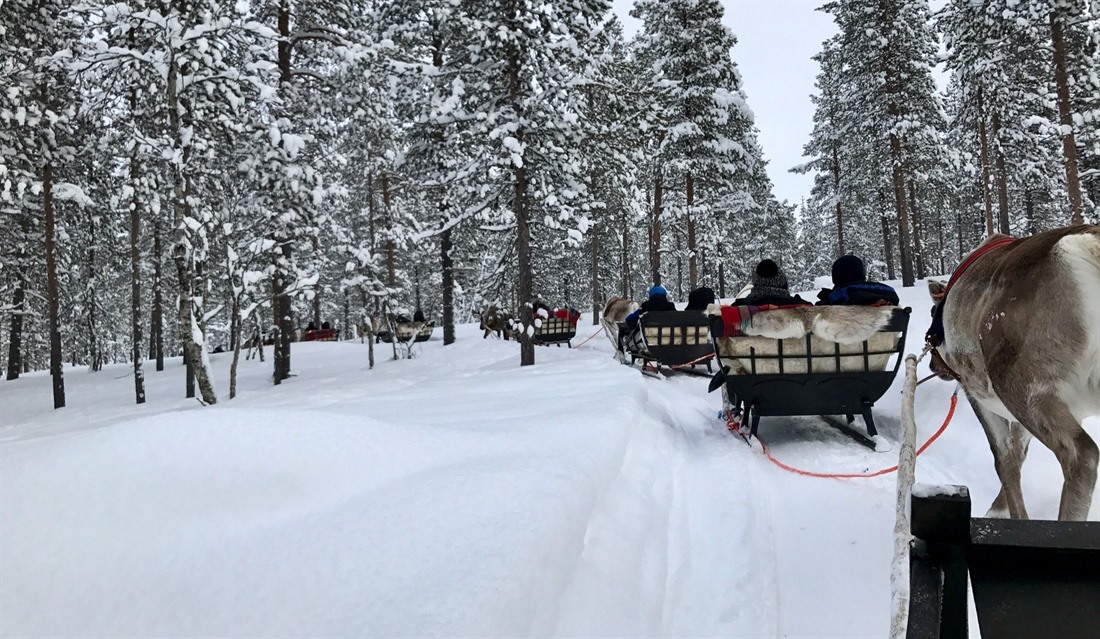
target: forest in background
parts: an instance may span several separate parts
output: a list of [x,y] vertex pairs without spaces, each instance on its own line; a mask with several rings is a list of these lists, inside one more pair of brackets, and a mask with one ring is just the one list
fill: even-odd
[[[183,353],[187,368],[186,394],[216,403],[207,354],[217,347],[235,352],[254,330],[275,333],[274,384],[291,374],[292,334],[309,323],[335,322],[349,333],[364,317],[420,310],[443,326],[444,342],[488,305],[520,310],[534,298],[598,312],[610,294],[639,298],[652,283],[663,283],[676,300],[700,284],[732,296],[762,256],[780,261],[795,287],[805,287],[841,253],[863,255],[872,277],[904,281],[947,272],[988,232],[1024,234],[1080,221],[1096,222],[1100,200],[1100,9],[1086,0],[951,0],[934,14],[925,0],[834,0],[820,7],[835,18],[839,32],[821,45],[812,136],[804,148],[815,186],[803,202],[777,201],[736,65],[736,37],[723,25],[720,0],[636,0],[633,13],[644,27],[628,41],[605,0],[440,0],[126,0],[0,0],[0,357],[7,380],[31,370],[52,369],[55,407],[64,406],[63,362],[99,369],[107,363],[132,362],[136,402],[144,402],[143,367]],[[942,63],[951,77],[945,92],[937,89],[932,71]],[[534,363],[534,345],[521,338],[521,364]]]

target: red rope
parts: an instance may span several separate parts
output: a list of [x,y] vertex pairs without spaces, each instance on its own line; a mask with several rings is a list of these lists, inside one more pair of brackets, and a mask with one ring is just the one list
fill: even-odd
[[[764,453],[769,460],[779,467],[793,473],[805,476],[823,478],[849,479],[854,478],[872,478],[894,472],[898,469],[897,465],[869,473],[824,473],[800,469],[786,464],[780,461],[773,456],[763,440],[756,436]],[[915,456],[922,454],[946,429],[953,417],[957,403],[957,392],[952,395],[949,410],[942,424],[936,432],[916,451]]]
[[578,346],[574,347],[574,350],[580,348],[589,341],[601,333],[605,329],[601,326],[598,330],[591,335],[579,344]]
[[669,369],[674,370],[694,365],[715,356],[714,353],[711,353],[696,359],[689,362],[678,365],[668,367]]

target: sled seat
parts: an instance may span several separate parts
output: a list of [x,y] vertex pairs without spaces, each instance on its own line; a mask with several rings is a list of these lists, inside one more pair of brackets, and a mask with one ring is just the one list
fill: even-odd
[[969,494],[966,486],[932,487],[916,485],[911,500],[910,587],[907,639],[938,639],[942,637],[968,638],[968,577],[981,636],[1002,639],[1029,639],[1037,637],[1095,637],[1100,626],[1100,527],[1100,522],[1050,521],[972,518]]
[[702,312],[668,311],[644,312],[639,318],[639,338],[634,343],[626,342],[626,352],[630,354],[633,363],[640,358],[644,364],[653,363],[669,367],[706,366],[708,371],[712,372],[710,355],[715,353],[711,342],[708,316]]
[[424,342],[429,340],[434,330],[434,321],[428,321],[421,324],[414,337],[414,342]]
[[539,345],[560,345],[564,343],[571,348],[571,340],[576,337],[576,327],[568,318],[558,317],[547,317],[541,319],[541,325],[535,328],[532,338],[533,343]]
[[398,343],[408,343],[416,341],[426,341],[431,334],[431,330],[429,329],[425,338],[421,339],[420,336],[429,324],[428,322],[401,322],[394,324],[393,334],[388,330],[378,331],[377,338],[380,342],[393,343],[395,334]]
[[[707,312],[719,369],[711,383],[711,391],[724,388],[727,409],[741,413],[741,423],[751,425],[750,436],[756,436],[761,416],[844,415],[850,425],[856,415],[863,416],[868,436],[877,435],[871,409],[891,385],[900,366],[911,308],[848,306],[806,306],[754,312],[744,325],[727,325],[720,305],[710,305]],[[862,443],[874,447],[868,438],[846,430]]]
[[302,342],[317,341],[337,341],[338,337],[338,330],[330,328],[328,329],[324,329],[308,330],[304,331],[302,338]]

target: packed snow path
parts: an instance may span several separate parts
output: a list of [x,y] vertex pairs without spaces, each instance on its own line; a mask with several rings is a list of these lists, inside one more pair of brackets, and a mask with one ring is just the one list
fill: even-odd
[[[539,348],[537,366],[520,369],[515,344],[481,339],[474,326],[464,326],[455,345],[443,349],[438,333],[415,360],[384,361],[367,371],[365,346],[355,343],[313,343],[294,346],[296,377],[278,389],[269,386],[270,363],[242,362],[241,397],[206,409],[180,398],[183,375],[177,359],[162,373],[148,372],[149,404],[129,406],[132,382],[121,365],[95,374],[69,370],[70,408],[50,412],[48,376],[36,374],[0,386],[0,633],[6,636],[607,636],[882,637],[888,629],[894,478],[840,481],[805,478],[783,472],[725,430],[717,415],[720,401],[701,378],[648,379],[614,361],[602,336],[581,349]],[[786,462],[816,470],[858,472],[892,465],[895,455],[870,452],[812,419],[762,421],[761,434]],[[969,484],[979,509],[997,492],[988,447],[968,408],[918,464],[918,481]],[[1060,475],[1051,455],[1036,445],[1025,471],[1025,494],[1036,517],[1056,513]],[[927,385],[917,401],[921,440],[927,437],[943,417],[951,387]],[[898,398],[894,388],[876,409],[884,434],[896,438]],[[223,390],[229,356],[212,357]]]

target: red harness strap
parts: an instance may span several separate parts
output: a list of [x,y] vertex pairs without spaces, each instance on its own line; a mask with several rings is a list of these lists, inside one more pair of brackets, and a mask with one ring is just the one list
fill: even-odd
[[981,257],[993,249],[1015,242],[1016,238],[1006,237],[988,243],[972,253],[954,271],[943,293],[938,296],[938,303],[934,310],[932,323],[925,335],[927,344],[932,348],[933,357],[940,357],[940,361],[946,366],[946,362],[943,362],[935,348],[943,344],[945,337],[943,322],[943,312],[948,294],[963,273],[975,262]]
[[991,242],[979,248],[966,258],[953,273],[943,294],[944,299],[951,289],[964,272],[976,261],[985,254],[990,251],[1001,246],[1017,241],[1017,238],[1006,237]]

